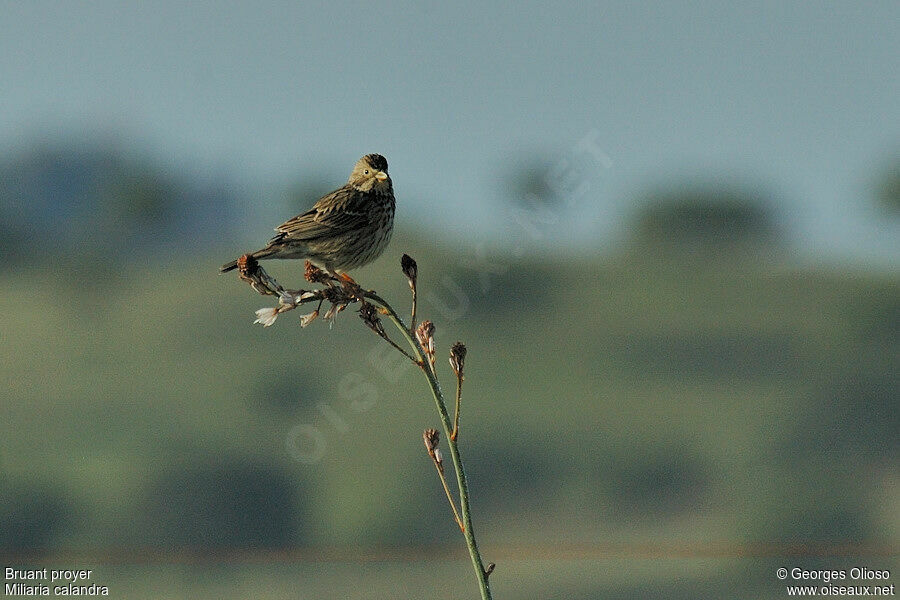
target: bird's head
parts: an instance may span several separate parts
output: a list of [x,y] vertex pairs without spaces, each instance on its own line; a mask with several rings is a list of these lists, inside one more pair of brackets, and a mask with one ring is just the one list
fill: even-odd
[[386,191],[391,189],[391,181],[387,171],[388,167],[386,159],[382,156],[378,154],[368,154],[357,161],[349,179],[349,184],[360,191],[382,190]]

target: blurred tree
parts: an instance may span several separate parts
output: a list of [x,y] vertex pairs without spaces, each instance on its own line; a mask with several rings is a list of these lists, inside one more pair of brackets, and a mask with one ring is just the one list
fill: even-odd
[[547,442],[533,437],[529,439],[505,440],[502,444],[492,440],[474,441],[470,452],[470,485],[479,490],[479,499],[484,505],[512,512],[526,508],[535,508],[552,502],[558,495],[568,474],[561,466],[564,462],[558,451]]
[[878,200],[882,207],[890,214],[894,216],[900,215],[900,161],[896,161],[891,167],[886,169],[881,178],[877,191]]
[[247,399],[248,403],[261,410],[271,412],[275,415],[281,416],[295,414],[302,408],[307,408],[314,405],[328,394],[321,389],[321,381],[314,370],[295,365],[289,367],[272,364],[256,373],[255,390]]
[[14,228],[7,220],[3,218],[4,215],[0,211],[0,253],[3,257],[3,261],[0,261],[0,269],[12,269],[24,256],[27,243],[22,232]]
[[689,509],[699,503],[707,492],[709,481],[708,469],[699,452],[686,447],[679,443],[655,443],[650,445],[640,443],[597,456],[597,475],[603,485],[614,500],[613,505],[622,512],[634,516],[645,514],[661,515],[672,514]]
[[394,545],[425,545],[447,543],[454,538],[453,517],[436,474],[420,467],[422,463],[416,460],[410,463],[396,465],[395,484],[397,488],[394,502],[374,503],[371,507],[371,513],[367,527],[359,534],[361,538],[367,538],[370,543]]
[[620,337],[622,356],[625,360],[625,364],[637,374],[664,374],[671,377],[685,379],[701,375],[723,376],[733,378],[781,377],[796,370],[799,360],[791,337],[786,334],[770,334],[743,332],[713,331],[678,332],[661,331],[648,333],[628,333]]
[[174,469],[164,475],[151,490],[149,496],[148,526],[157,544],[192,547],[280,547],[300,542],[302,532],[302,506],[294,477],[274,466],[236,458],[215,460],[204,464],[194,464],[182,469]]
[[861,349],[864,353],[866,348],[890,360],[900,353],[900,280],[870,285],[848,297],[845,310],[858,337],[858,342],[865,347]]
[[755,500],[763,518],[750,525],[756,538],[766,541],[785,541],[804,543],[832,543],[851,544],[879,537],[872,521],[871,509],[872,503],[867,497],[876,488],[860,475],[860,468],[847,469],[847,465],[833,458],[829,460],[801,461],[786,469],[773,468],[768,476],[772,479],[772,488]]
[[519,260],[508,261],[505,257],[501,259],[489,259],[479,273],[462,269],[451,271],[446,279],[442,276],[429,298],[440,298],[443,303],[449,306],[458,306],[462,301],[455,294],[463,293],[467,307],[473,309],[472,318],[494,319],[501,314],[517,314],[523,311],[522,301],[527,298],[528,312],[551,307],[554,299],[554,293],[563,283],[559,269],[552,266]]
[[108,216],[127,223],[132,221],[136,225],[148,226],[161,225],[172,218],[178,196],[178,190],[174,181],[151,169],[120,163],[111,172],[104,176],[104,187],[100,196],[109,203]]
[[171,247],[181,241],[195,247],[200,239],[219,239],[226,222],[230,197],[220,177],[206,182],[193,175],[184,177],[165,172],[150,160],[116,146],[90,140],[74,140],[63,143],[45,144],[25,151],[0,166],[0,243],[17,248],[20,254],[77,255],[85,252],[102,254],[107,258],[126,257],[151,247]]
[[309,210],[318,199],[342,185],[346,182],[347,174],[342,176],[330,169],[323,167],[319,169],[310,169],[309,174],[315,173],[315,177],[306,177],[291,184],[288,188],[286,193],[289,209],[298,213]]
[[29,483],[17,487],[7,484],[0,490],[0,549],[9,551],[24,550],[46,550],[52,548],[57,536],[71,527],[74,510],[72,501],[55,486],[35,483]]
[[832,455],[847,456],[854,455],[860,463],[866,459],[878,461],[884,458],[900,459],[900,413],[897,409],[897,391],[900,387],[900,377],[893,366],[882,366],[868,360],[860,364],[837,370],[831,365],[830,371],[818,385],[814,398],[798,422],[797,429],[781,450],[781,458],[787,462],[811,459],[824,459]]
[[721,250],[740,245],[770,243],[777,237],[777,229],[774,217],[765,203],[752,195],[738,189],[720,188],[716,186],[695,186],[677,190],[652,193],[645,199],[636,219],[637,234],[640,240],[652,244],[673,244],[693,250],[700,249]]
[[84,220],[94,196],[94,174],[102,160],[98,155],[71,148],[66,150],[42,146],[13,157],[0,167],[0,216],[10,237],[21,240],[21,251],[55,251],[71,245],[78,234],[79,224]]
[[506,165],[502,179],[503,190],[511,204],[526,209],[535,209],[551,207],[559,207],[562,199],[558,189],[553,188],[555,180],[552,172],[554,161],[545,155],[537,154],[530,154],[519,158]]

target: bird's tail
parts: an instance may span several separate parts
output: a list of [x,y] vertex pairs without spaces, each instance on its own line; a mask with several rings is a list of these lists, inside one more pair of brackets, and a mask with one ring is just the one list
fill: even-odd
[[[258,259],[265,258],[275,253],[275,251],[271,247],[267,247],[257,251],[251,254],[252,258]],[[234,260],[221,266],[219,271],[222,273],[228,272],[237,268],[238,260]]]
[[237,260],[234,260],[220,267],[220,272],[224,273],[233,270],[237,267]]

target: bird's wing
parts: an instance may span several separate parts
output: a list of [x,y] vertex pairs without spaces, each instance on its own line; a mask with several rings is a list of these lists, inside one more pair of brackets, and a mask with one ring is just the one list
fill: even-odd
[[288,238],[299,240],[311,240],[338,235],[365,225],[369,219],[369,212],[366,205],[366,194],[345,185],[320,199],[311,210],[296,216],[277,227],[276,230],[279,234],[272,241]]

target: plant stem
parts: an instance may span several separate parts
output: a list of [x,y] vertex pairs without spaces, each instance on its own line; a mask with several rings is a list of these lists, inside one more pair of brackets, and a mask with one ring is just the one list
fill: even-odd
[[461,399],[462,375],[457,373],[456,400],[453,424],[453,428],[450,438],[455,441],[458,437],[459,425],[459,420]]
[[421,348],[406,326],[393,308],[384,300],[374,292],[369,291],[364,294],[365,297],[375,302],[384,308],[387,312],[387,316],[398,329],[407,341],[414,352],[419,358],[420,363],[423,364],[427,361]]
[[423,368],[425,374],[431,388],[443,424],[457,477],[460,499],[460,506],[463,519],[464,535],[475,570],[483,600],[491,600],[491,594],[487,577],[473,531],[469,501],[467,481],[459,451],[457,441],[449,438],[452,432],[452,424],[444,402],[442,393],[439,383],[429,369]]
[[464,531],[463,524],[457,510],[451,493],[448,486],[442,467],[435,461],[433,461],[440,478],[442,485],[452,509],[455,520],[461,531]]
[[453,426],[445,404],[441,388],[423,350],[413,335],[390,305],[375,293],[367,292],[366,297],[380,305],[387,311],[387,315],[414,350],[419,358],[419,363],[431,389],[447,440],[457,478],[463,532],[479,585],[482,600],[491,600],[492,598],[488,581],[488,574],[485,570],[473,531],[466,475],[458,448],[457,440],[451,438]]
[[417,299],[417,286],[415,280],[411,284],[412,301],[411,314],[411,322],[410,329],[415,331],[416,325]]

